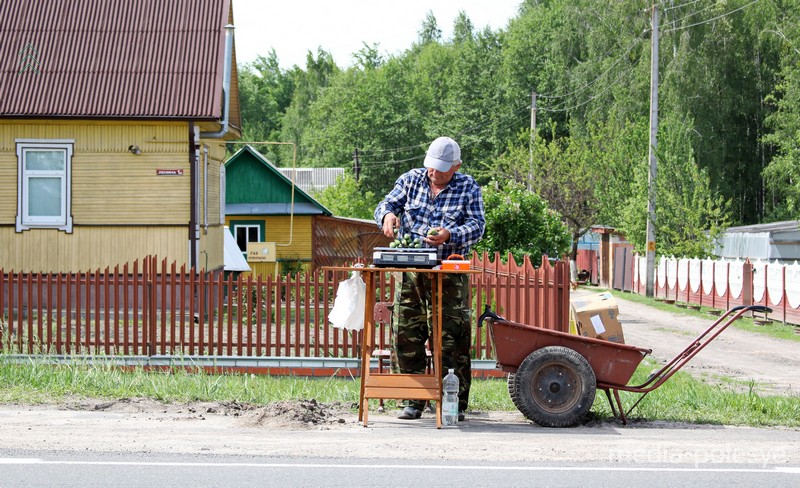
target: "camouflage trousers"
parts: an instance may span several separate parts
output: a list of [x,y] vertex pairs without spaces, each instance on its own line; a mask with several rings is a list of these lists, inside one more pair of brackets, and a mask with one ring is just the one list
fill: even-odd
[[[426,372],[426,340],[433,344],[432,321],[431,280],[436,278],[424,273],[406,272],[402,274],[401,283],[396,292],[391,336],[393,353],[396,358],[398,372],[408,374],[418,374]],[[467,274],[445,274],[442,280],[442,371],[442,376],[446,375],[449,368],[452,368],[459,379],[459,411],[467,411],[471,381],[471,360],[470,356],[471,336],[470,311],[468,302],[469,280]],[[424,406],[425,401],[413,400],[406,404],[421,410]]]

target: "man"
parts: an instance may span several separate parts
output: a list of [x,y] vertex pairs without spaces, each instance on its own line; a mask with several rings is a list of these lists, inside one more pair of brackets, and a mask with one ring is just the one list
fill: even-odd
[[[467,258],[471,246],[482,237],[485,227],[484,209],[481,190],[473,178],[458,172],[462,164],[459,145],[450,137],[439,137],[431,143],[424,161],[424,168],[416,168],[400,176],[391,191],[375,209],[375,219],[385,235],[394,238],[396,228],[400,234],[423,239],[427,246],[436,248],[440,260],[457,253]],[[432,338],[431,279],[426,273],[402,273],[402,279],[395,298],[395,313],[392,326],[392,332],[400,372],[407,374],[424,373],[426,360],[425,342]],[[459,379],[459,420],[464,420],[464,413],[467,409],[471,379],[471,361],[470,357],[471,331],[468,291],[469,281],[467,274],[447,274],[443,276],[442,297],[443,310],[442,330],[442,377],[449,367],[454,369]],[[419,400],[408,401],[398,418],[405,419],[419,419],[425,402]]]

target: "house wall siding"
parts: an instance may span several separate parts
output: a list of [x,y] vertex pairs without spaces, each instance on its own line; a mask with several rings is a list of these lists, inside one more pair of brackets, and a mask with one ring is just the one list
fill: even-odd
[[[188,229],[190,206],[189,130],[187,122],[0,120],[0,250],[0,266],[7,269],[45,271],[75,271],[120,264],[152,253],[183,263],[188,262]],[[71,212],[74,226],[72,234],[46,229],[34,229],[19,233],[14,232],[17,209],[17,174],[16,139],[70,139],[75,141],[72,162]],[[198,265],[210,269],[222,268],[224,259],[222,228],[219,221],[219,169],[224,159],[225,147],[216,141],[201,141],[201,163],[198,167],[200,239]],[[208,186],[208,227],[204,226],[205,205],[202,142],[209,147]],[[157,176],[157,169],[183,170],[183,176]],[[137,156],[128,151],[130,145],[137,145],[142,152]]]
[[126,263],[142,258],[149,254],[155,254],[169,262],[177,261],[178,266],[188,262],[188,248],[187,231],[185,227],[76,227],[71,235],[54,229],[46,229],[17,233],[13,227],[0,227],[0,268],[4,268],[6,272],[13,270],[23,272],[65,272],[92,271]]
[[273,216],[266,219],[266,234],[267,240],[276,242],[276,255],[278,259],[312,259],[313,216],[294,216],[293,235],[290,246],[281,245],[289,243],[290,239],[290,216]]
[[[209,227],[205,233],[201,231],[200,252],[198,256],[198,267],[202,269],[210,270],[221,270],[224,265],[224,239],[223,232],[226,231],[222,225],[218,225],[213,227]],[[218,214],[216,219],[219,220]]]
[[[201,227],[200,248],[200,255],[198,255],[198,267],[210,270],[221,269],[224,265],[224,237],[222,233],[225,229],[220,221],[220,168],[224,163],[225,153],[225,145],[214,141],[201,140],[201,156],[199,168],[200,194],[199,206],[200,216],[198,222]],[[209,153],[208,170],[207,175],[208,179],[207,186],[204,180],[206,173],[203,169],[203,145],[208,147]],[[208,192],[207,199],[202,197],[206,187]],[[206,201],[208,206],[208,213],[205,212]]]
[[[289,246],[284,245],[290,243],[291,218],[287,216],[226,216],[227,226],[232,221],[243,222],[241,221],[265,222],[265,242],[276,242],[276,259],[281,260],[296,260],[311,261],[313,255],[312,250],[313,224],[314,216],[294,216],[293,231],[293,237]],[[266,276],[276,274],[276,263],[255,263],[249,262],[254,277],[259,275]]]

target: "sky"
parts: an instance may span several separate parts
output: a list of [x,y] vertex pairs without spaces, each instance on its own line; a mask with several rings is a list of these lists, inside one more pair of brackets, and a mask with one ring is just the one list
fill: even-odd
[[271,48],[275,49],[282,69],[289,69],[295,65],[305,68],[306,55],[309,50],[316,55],[318,46],[330,52],[339,68],[347,68],[353,64],[352,54],[363,48],[363,41],[371,46],[377,42],[379,53],[384,56],[401,53],[417,40],[419,30],[428,12],[432,10],[445,41],[451,37],[453,23],[459,11],[463,10],[477,30],[489,27],[494,30],[505,28],[509,19],[515,16],[521,0],[288,0],[233,0],[237,64],[253,62],[258,54],[267,57]]

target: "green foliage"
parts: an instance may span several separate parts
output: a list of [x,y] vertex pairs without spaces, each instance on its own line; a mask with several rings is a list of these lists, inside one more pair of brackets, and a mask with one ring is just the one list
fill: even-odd
[[428,11],[425,19],[418,33],[420,44],[424,44],[438,42],[441,38],[441,29],[439,29],[438,24],[432,11]]
[[314,194],[314,198],[332,212],[334,216],[367,219],[372,219],[374,210],[377,205],[379,200],[372,191],[363,191],[352,175],[346,174],[336,179],[336,184],[328,187]]
[[[782,64],[775,90],[767,99],[768,104],[775,111],[765,119],[765,124],[772,131],[764,136],[764,141],[774,147],[776,153],[763,172],[771,196],[767,200],[767,215],[773,220],[790,219],[797,219],[800,214],[800,28],[798,22],[790,24],[779,25],[772,29],[766,29],[762,35],[763,42],[777,45],[784,55],[781,60]],[[785,6],[796,18],[800,17],[800,6],[795,3]]]
[[547,202],[548,206],[560,214],[570,231],[572,238],[572,251],[577,250],[577,241],[594,222],[597,214],[594,190],[600,175],[603,170],[593,159],[589,146],[574,138],[557,138],[554,126],[551,126],[552,139],[536,137],[533,143],[527,141],[509,148],[508,152],[499,158],[495,167],[500,179],[521,182]]
[[551,257],[559,257],[569,252],[571,245],[570,233],[556,212],[548,208],[546,202],[534,193],[528,191],[517,183],[509,182],[502,185],[495,181],[485,187],[483,196],[486,213],[486,230],[483,238],[474,248],[479,252],[499,252],[503,256],[510,252],[516,261],[521,263],[525,255],[530,255],[532,263],[538,263],[540,256],[545,254]]
[[[281,72],[272,53],[244,69],[239,79],[246,139],[296,141],[298,162],[302,166],[350,166],[355,148],[361,156],[360,191],[384,195],[402,172],[420,166],[428,143],[437,136],[450,135],[462,144],[463,169],[484,185],[493,180],[512,180],[532,189],[563,217],[574,238],[589,225],[606,225],[620,228],[641,250],[646,222],[650,51],[649,0],[527,0],[504,30],[477,29],[463,12],[455,18],[452,39],[444,39],[432,12],[422,21],[417,42],[401,53],[381,57],[376,45],[364,44],[350,69],[340,70],[327,52],[309,53],[305,67]],[[709,239],[729,223],[740,225],[780,219],[795,219],[800,212],[800,116],[797,108],[800,97],[800,4],[785,0],[731,0],[704,5],[688,2],[662,9],[659,58],[659,169],[657,206],[658,253],[704,255],[709,251]],[[291,159],[290,147],[268,146],[268,157],[281,166]],[[364,197],[362,210],[358,199],[341,212],[353,215],[369,215],[373,199]],[[536,135],[530,146],[531,91],[537,92]]]
[[[695,162],[691,145],[688,141],[691,122],[671,116],[661,122],[657,155],[656,202],[656,232],[657,254],[662,255],[708,257],[713,250],[714,239],[729,225],[726,201],[710,189],[710,179],[706,171],[699,168]],[[646,152],[639,159],[633,161],[633,180],[628,183],[628,197],[622,200],[617,211],[618,219],[615,223],[618,228],[635,246],[638,252],[645,252],[646,239],[649,163]]]
[[[282,141],[294,142],[297,146],[297,157],[303,166],[313,166],[314,159],[306,140],[310,128],[309,119],[311,110],[321,93],[325,90],[340,71],[333,60],[332,55],[322,49],[318,49],[316,58],[310,51],[307,55],[305,72],[297,67],[291,72],[295,87],[290,104],[283,116],[280,139]],[[342,164],[330,164],[326,166],[338,167]]]
[[278,261],[280,265],[280,274],[284,276],[287,275],[293,277],[300,273],[308,271],[309,265],[309,260],[304,260],[298,257],[287,257],[285,258],[279,258]]
[[[294,81],[291,74],[280,69],[278,59],[275,51],[271,50],[268,57],[258,56],[254,62],[243,66],[239,68],[238,77],[240,107],[243,129],[243,140],[248,141],[280,141],[280,134],[283,116],[290,104],[294,93]],[[253,145],[271,161],[280,162],[282,153],[273,145]]]

